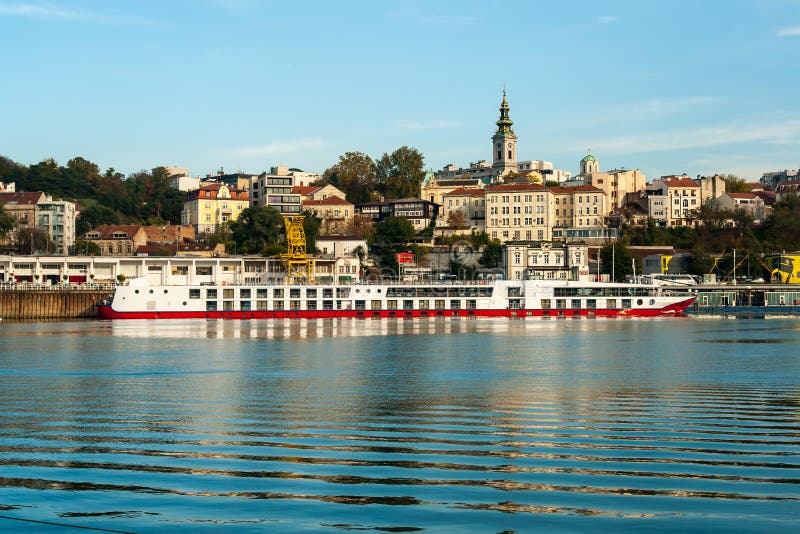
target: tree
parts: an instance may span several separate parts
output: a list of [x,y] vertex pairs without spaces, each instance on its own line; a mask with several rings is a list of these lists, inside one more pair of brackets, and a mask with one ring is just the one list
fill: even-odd
[[97,243],[93,241],[77,240],[74,246],[74,254],[81,256],[97,256],[101,255],[100,247]]
[[316,242],[320,233],[320,229],[322,221],[316,214],[307,210],[304,213],[303,227],[306,243],[306,250],[308,254],[312,254],[316,252]]
[[404,252],[410,250],[410,247],[406,244],[415,237],[416,233],[412,224],[407,219],[394,217],[390,217],[382,221],[378,222],[375,226],[376,255],[381,265],[385,269],[390,269],[392,273],[399,273],[399,268],[395,255],[399,252]]
[[16,219],[11,215],[6,212],[4,208],[2,203],[0,203],[0,239],[5,239],[11,231],[15,229],[16,223]]
[[692,249],[687,268],[688,273],[700,276],[711,272],[714,266],[714,260],[708,253],[707,249],[702,245],[698,243]]
[[404,244],[416,237],[416,233],[412,224],[408,219],[397,217],[389,217],[380,222],[375,225],[375,239],[377,243],[393,245],[398,244]]
[[17,240],[16,245],[17,253],[23,255],[40,253],[55,252],[55,247],[50,237],[44,232],[36,228],[27,227],[29,228],[22,228],[17,231]]
[[451,228],[461,229],[466,227],[466,215],[463,210],[458,209],[456,210],[452,210],[448,213],[447,222],[447,226]]
[[724,181],[725,185],[725,191],[728,193],[735,193],[750,192],[750,188],[747,184],[745,180],[741,178],[734,174],[720,174],[719,177]]
[[480,265],[486,268],[493,269],[502,266],[503,262],[503,251],[501,243],[497,240],[493,240],[484,246],[480,259],[478,260]]
[[347,200],[355,205],[369,201],[374,190],[376,167],[371,158],[365,154],[358,152],[348,152],[339,157],[339,161],[324,172],[323,176],[326,181],[345,192]]
[[800,196],[793,194],[782,195],[781,200],[775,204],[772,211],[765,221],[763,228],[763,240],[765,249],[772,252],[793,251],[798,249],[798,236],[800,236]]
[[99,204],[95,204],[87,208],[81,212],[76,222],[76,234],[80,235],[86,232],[90,229],[105,224],[120,224],[120,215],[117,211]]
[[614,282],[620,282],[625,280],[625,276],[632,273],[632,257],[625,242],[618,241],[606,244],[600,251],[601,273],[611,275]]
[[232,240],[236,245],[238,251],[242,253],[253,253],[262,254],[265,248],[278,243],[283,229],[283,220],[281,215],[275,208],[254,206],[247,208],[241,212],[237,220],[230,223],[229,227],[232,234]]
[[421,183],[425,176],[423,155],[416,149],[404,145],[390,154],[384,153],[376,164],[375,183],[377,191],[389,199],[410,198],[418,197]]
[[75,157],[68,161],[66,168],[62,170],[63,184],[64,189],[61,194],[74,198],[84,198],[93,194],[100,183],[101,176],[97,165],[81,157]]

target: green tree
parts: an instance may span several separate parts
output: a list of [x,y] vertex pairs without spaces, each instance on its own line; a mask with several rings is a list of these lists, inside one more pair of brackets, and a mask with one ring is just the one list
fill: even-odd
[[97,256],[101,255],[100,247],[97,242],[92,241],[80,240],[76,240],[74,247],[74,254],[81,256]]
[[405,252],[411,250],[407,243],[417,235],[412,224],[407,219],[394,217],[390,217],[379,222],[375,226],[375,246],[376,256],[385,273],[393,275],[400,272],[396,259],[397,252]]
[[727,193],[735,193],[750,192],[750,188],[744,179],[741,178],[734,174],[720,174],[719,177],[724,181],[725,185],[725,189]]
[[89,229],[94,228],[103,224],[120,224],[120,215],[117,211],[99,204],[94,204],[81,212],[76,222],[76,234],[81,235],[88,231]]
[[404,145],[390,154],[385,153],[376,163],[375,184],[377,191],[389,199],[410,198],[419,197],[420,185],[425,176],[423,155],[416,149]]
[[793,194],[782,195],[781,200],[775,204],[772,211],[765,221],[762,232],[764,249],[769,252],[796,251],[800,246],[800,196]]
[[22,228],[17,231],[16,249],[18,254],[23,255],[32,254],[44,254],[55,251],[54,243],[48,235],[40,229],[28,227],[29,228]]
[[399,217],[390,217],[379,222],[375,225],[376,243],[395,245],[400,244],[404,246],[417,235],[411,222],[407,219]]
[[365,154],[358,152],[348,152],[339,157],[339,161],[324,172],[323,176],[326,181],[345,192],[347,200],[354,204],[364,203],[370,200],[374,190],[376,167],[372,159]]
[[14,229],[16,225],[16,221],[14,217],[6,212],[2,203],[0,203],[0,239],[6,238],[10,232]]
[[711,272],[714,266],[714,259],[709,255],[708,251],[701,243],[697,243],[692,249],[687,268],[688,273],[700,276]]
[[493,240],[484,246],[481,257],[479,259],[479,264],[485,268],[492,269],[501,267],[503,263],[503,249],[501,243],[497,240]]
[[74,198],[84,198],[93,195],[99,185],[101,177],[98,166],[82,157],[75,157],[68,161],[66,168],[62,169],[63,188],[62,195]]
[[240,253],[249,253],[262,254],[265,248],[278,243],[283,229],[283,220],[281,214],[275,209],[271,207],[261,207],[256,206],[247,208],[241,212],[237,220],[229,224],[232,235],[232,239]]
[[600,249],[601,273],[611,275],[612,281],[619,282],[624,281],[626,275],[632,274],[633,269],[632,262],[632,257],[626,243],[621,241],[605,244],[605,246]]
[[308,254],[312,254],[316,252],[316,242],[319,236],[322,220],[314,213],[307,210],[303,213],[304,216],[303,227],[306,243],[306,250]]

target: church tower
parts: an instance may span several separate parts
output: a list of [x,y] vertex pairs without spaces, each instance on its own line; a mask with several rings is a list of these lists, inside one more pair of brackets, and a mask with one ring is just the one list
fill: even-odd
[[512,171],[517,173],[517,138],[512,128],[513,123],[509,117],[509,106],[506,97],[506,92],[504,87],[503,94],[503,99],[500,108],[500,117],[497,123],[497,130],[492,138],[493,144],[493,169],[496,176],[503,176]]
[[588,174],[595,173],[599,172],[599,163],[596,157],[591,154],[591,150],[589,147],[588,154],[580,161],[580,175],[584,176]]

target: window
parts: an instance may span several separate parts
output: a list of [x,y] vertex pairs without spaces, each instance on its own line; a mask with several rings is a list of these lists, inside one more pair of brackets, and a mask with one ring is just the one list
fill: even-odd
[[192,299],[200,299],[201,297],[201,293],[200,289],[190,289],[189,292],[189,298]]

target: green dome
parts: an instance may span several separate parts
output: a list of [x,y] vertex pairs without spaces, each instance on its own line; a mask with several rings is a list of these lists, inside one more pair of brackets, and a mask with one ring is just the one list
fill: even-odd
[[595,156],[590,154],[588,154],[580,161],[585,162],[596,162],[597,160]]

